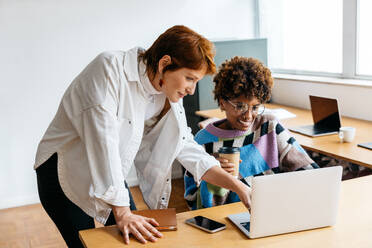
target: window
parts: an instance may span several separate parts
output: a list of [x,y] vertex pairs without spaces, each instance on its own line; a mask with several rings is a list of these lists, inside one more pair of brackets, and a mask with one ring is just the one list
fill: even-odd
[[268,65],[274,72],[281,73],[301,74],[306,75],[333,76],[345,78],[355,78],[372,77],[372,35],[368,28],[372,22],[372,0],[367,0],[274,0],[257,0],[259,8],[259,35],[268,39]]
[[358,37],[357,39],[358,43],[357,70],[357,74],[362,75],[372,75],[372,34],[370,30],[372,22],[372,0],[359,0],[359,4],[358,27]]

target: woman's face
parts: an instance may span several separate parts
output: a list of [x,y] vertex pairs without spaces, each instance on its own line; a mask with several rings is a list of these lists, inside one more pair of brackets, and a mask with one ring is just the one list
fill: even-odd
[[162,80],[163,81],[162,90],[171,102],[177,102],[188,94],[193,95],[195,91],[196,83],[204,77],[206,70],[207,69],[203,67],[202,69],[198,70],[191,69],[187,68],[181,68],[177,70],[173,71],[167,71],[163,73]]
[[[257,115],[257,111],[260,105],[260,101],[257,98],[253,97],[249,99],[244,96],[240,96],[237,98],[226,100],[220,100],[220,108],[225,111],[227,120],[227,128],[245,131],[249,129]],[[247,111],[241,110],[248,107],[249,107]]]

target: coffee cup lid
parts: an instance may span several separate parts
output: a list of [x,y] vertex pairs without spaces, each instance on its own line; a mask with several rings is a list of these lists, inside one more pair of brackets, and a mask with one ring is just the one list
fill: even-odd
[[238,153],[240,152],[240,148],[238,147],[221,147],[220,149],[219,147],[218,153],[229,154],[234,153]]

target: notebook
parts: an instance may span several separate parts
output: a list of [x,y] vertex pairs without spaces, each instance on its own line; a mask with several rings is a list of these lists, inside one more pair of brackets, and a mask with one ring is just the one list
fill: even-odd
[[146,210],[142,210],[132,211],[132,213],[150,218],[154,218],[159,224],[159,226],[155,227],[157,230],[166,231],[170,231],[177,230],[176,212],[176,208],[170,208],[166,209]]
[[334,225],[337,219],[341,182],[342,170],[342,166],[336,166],[317,169],[307,170],[253,177],[252,181],[252,196],[251,213],[245,212],[227,216],[244,234],[250,238],[256,238],[311,229]]
[[288,128],[289,130],[309,136],[313,137],[334,134],[338,133],[339,129],[341,125],[338,107],[337,100],[335,99],[328,98],[316,96],[309,95],[310,100],[311,110],[314,124],[296,127],[292,127]]

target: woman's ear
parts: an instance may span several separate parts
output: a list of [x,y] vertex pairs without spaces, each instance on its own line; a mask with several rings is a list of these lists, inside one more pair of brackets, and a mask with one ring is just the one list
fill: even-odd
[[219,105],[221,110],[224,111],[226,110],[225,107],[226,102],[224,100],[220,99],[219,100]]
[[172,63],[171,58],[169,55],[164,55],[159,61],[158,66],[158,70],[160,74],[162,74],[165,67],[170,64]]

